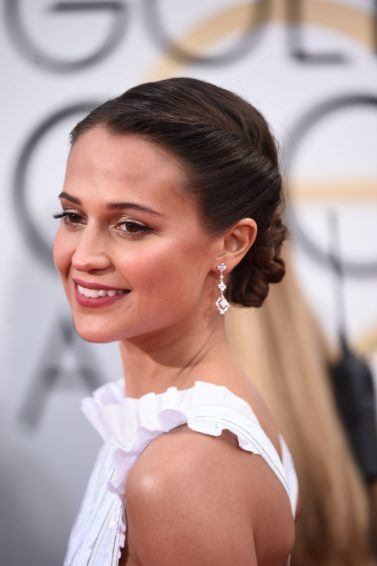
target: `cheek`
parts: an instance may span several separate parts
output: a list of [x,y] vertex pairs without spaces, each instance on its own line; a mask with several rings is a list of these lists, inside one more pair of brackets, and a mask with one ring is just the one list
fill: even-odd
[[140,297],[144,296],[153,301],[153,295],[156,294],[156,300],[171,303],[172,300],[181,302],[196,293],[200,279],[205,277],[206,262],[201,244],[195,247],[192,243],[182,242],[175,239],[169,242],[159,242],[151,247],[147,246],[138,253],[127,258],[127,266],[124,262],[124,275],[135,288],[143,292]]

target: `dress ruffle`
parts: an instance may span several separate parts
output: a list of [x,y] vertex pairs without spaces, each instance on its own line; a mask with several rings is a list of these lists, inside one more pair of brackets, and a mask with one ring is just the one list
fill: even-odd
[[[240,447],[251,452],[258,453],[265,457],[278,476],[289,495],[290,489],[286,480],[284,467],[272,443],[263,430],[251,406],[243,399],[224,386],[198,380],[192,387],[179,391],[176,386],[172,386],[162,393],[157,394],[150,392],[139,398],[126,397],[123,388],[123,379],[103,385],[93,392],[92,396],[81,399],[81,410],[101,436],[105,442],[111,445],[113,452],[113,473],[107,481],[108,490],[119,495],[121,499],[125,492],[126,481],[128,473],[138,456],[154,438],[185,423],[193,430],[207,434],[218,436],[227,428],[236,435]],[[249,418],[241,420],[248,422],[248,434],[235,424],[240,418],[240,412]],[[221,418],[215,417],[221,406]],[[284,439],[280,434],[280,438],[284,446]]]
[[[93,392],[92,396],[81,399],[81,410],[106,443],[110,444],[113,448],[114,475],[106,482],[109,490],[121,496],[125,494],[125,482],[127,473],[140,453],[152,440],[163,432],[167,432],[185,423],[197,430],[194,423],[190,422],[190,411],[204,405],[220,405],[242,411],[257,422],[257,418],[246,401],[237,396],[224,386],[215,385],[208,382],[198,381],[191,387],[185,390],[179,390],[174,385],[158,395],[152,392],[146,394],[139,398],[126,397],[122,388],[123,380],[105,384]],[[223,431],[213,422],[209,421],[204,432],[218,436]]]
[[125,543],[127,528],[125,498],[127,476],[136,459],[154,438],[185,423],[193,430],[218,437],[226,428],[236,436],[240,447],[250,452],[260,454],[278,477],[288,493],[293,513],[295,515],[298,486],[293,462],[284,439],[281,434],[282,460],[273,444],[262,428],[251,406],[243,399],[224,386],[197,380],[192,387],[182,390],[172,386],[162,393],[156,394],[151,392],[139,398],[126,397],[123,378],[115,382],[109,382],[98,388],[89,396],[81,400],[81,410],[103,439],[104,443],[92,473],[82,505],[72,532],[64,564],[68,566],[77,566],[89,563],[95,566],[117,566]]

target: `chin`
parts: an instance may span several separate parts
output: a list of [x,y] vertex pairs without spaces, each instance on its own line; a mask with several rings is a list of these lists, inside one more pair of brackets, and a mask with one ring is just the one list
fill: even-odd
[[82,324],[76,323],[73,319],[73,324],[76,332],[80,338],[87,342],[96,343],[110,343],[118,340],[118,337],[111,334],[109,331],[102,328],[96,328],[91,325],[90,326]]

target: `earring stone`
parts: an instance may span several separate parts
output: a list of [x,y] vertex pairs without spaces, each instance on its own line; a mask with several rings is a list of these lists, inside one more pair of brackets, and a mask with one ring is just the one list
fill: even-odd
[[216,267],[220,272],[220,276],[218,285],[217,285],[220,291],[220,294],[215,303],[218,310],[221,315],[223,315],[226,313],[230,306],[229,302],[226,299],[223,294],[227,287],[224,281],[223,273],[227,267],[223,262]]

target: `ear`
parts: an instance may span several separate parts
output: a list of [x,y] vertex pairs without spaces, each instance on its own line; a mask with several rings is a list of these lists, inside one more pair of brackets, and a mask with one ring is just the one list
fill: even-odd
[[224,262],[227,266],[226,273],[230,273],[233,269],[243,258],[247,253],[253,244],[256,238],[258,229],[255,220],[248,218],[244,218],[239,221],[229,229],[227,231],[223,237],[222,242],[222,247],[217,257],[219,263]]

